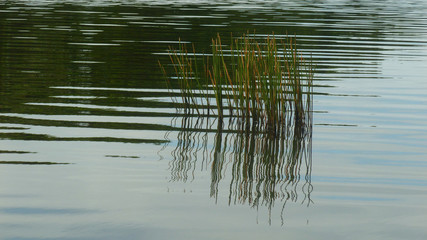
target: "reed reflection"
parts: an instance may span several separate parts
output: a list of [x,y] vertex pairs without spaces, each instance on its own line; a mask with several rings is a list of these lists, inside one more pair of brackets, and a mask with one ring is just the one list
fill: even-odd
[[194,181],[199,168],[203,171],[210,169],[210,195],[216,202],[221,198],[221,194],[225,192],[224,188],[228,187],[228,205],[246,204],[258,210],[260,207],[268,209],[270,224],[272,210],[275,205],[281,205],[281,219],[283,225],[286,202],[299,202],[308,206],[312,203],[311,196],[313,189],[311,182],[311,170],[312,158],[311,154],[312,134],[312,112],[310,108],[309,120],[302,127],[291,113],[284,129],[279,137],[261,129],[256,123],[249,128],[237,118],[228,117],[227,121],[221,122],[214,118],[184,117],[176,120],[175,125],[181,125],[177,145],[172,154],[173,158],[170,164],[171,176],[171,181]]

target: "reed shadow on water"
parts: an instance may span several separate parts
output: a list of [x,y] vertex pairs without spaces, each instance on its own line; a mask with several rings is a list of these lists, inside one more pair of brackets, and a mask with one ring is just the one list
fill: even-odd
[[[287,38],[278,42],[274,36],[270,36],[260,41],[247,35],[237,38],[232,37],[229,45],[223,45],[219,35],[212,42],[212,54],[197,54],[194,49],[191,54],[187,51],[185,45],[181,44],[178,50],[171,49],[170,54],[172,74],[167,74],[167,70],[162,65],[175,104],[179,115],[175,121],[175,127],[179,129],[177,146],[172,153],[173,158],[170,164],[171,181],[193,181],[198,168],[211,171],[210,196],[218,202],[221,184],[225,181],[229,188],[228,204],[247,204],[257,209],[261,206],[268,208],[270,224],[272,210],[277,200],[282,204],[281,218],[283,224],[284,209],[288,201],[296,202],[300,193],[304,195],[301,201],[308,205],[312,202],[310,195],[313,190],[311,180],[312,102],[312,64],[304,60],[297,50],[294,38]],[[203,63],[197,62],[197,56],[201,56]],[[171,88],[178,83],[178,89]],[[299,184],[302,177],[304,184]]]

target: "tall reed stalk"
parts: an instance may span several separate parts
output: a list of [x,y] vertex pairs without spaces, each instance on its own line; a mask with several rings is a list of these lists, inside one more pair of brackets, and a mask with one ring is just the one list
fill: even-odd
[[[295,38],[289,37],[283,40],[277,40],[274,35],[269,36],[261,41],[247,35],[232,39],[226,49],[219,35],[212,40],[211,54],[205,54],[203,60],[204,67],[201,72],[197,66],[201,63],[196,60],[196,54],[194,48],[192,54],[188,52],[185,44],[179,44],[179,50],[170,49],[170,57],[173,68],[173,77],[168,77],[168,82],[176,79],[181,95],[181,103],[179,107],[186,115],[195,114],[202,115],[211,114],[216,115],[221,123],[226,116],[225,112],[229,111],[228,117],[238,119],[241,129],[254,129],[261,132],[267,132],[276,136],[284,134],[287,125],[291,123],[301,127],[310,125],[308,115],[311,110],[312,98],[312,87],[313,75],[311,62],[304,59],[298,50]],[[215,103],[210,101],[213,95]]]

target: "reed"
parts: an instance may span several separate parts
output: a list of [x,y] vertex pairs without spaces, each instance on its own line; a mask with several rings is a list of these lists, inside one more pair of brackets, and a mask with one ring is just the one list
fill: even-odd
[[[310,125],[308,115],[311,108],[313,75],[311,62],[304,59],[298,50],[295,38],[289,37],[279,40],[273,35],[259,41],[247,34],[236,38],[232,36],[229,45],[223,45],[219,34],[212,41],[211,54],[203,54],[203,70],[199,71],[200,61],[196,61],[196,53],[193,45],[193,52],[189,53],[185,44],[179,44],[178,50],[170,48],[170,57],[173,68],[173,77],[168,77],[169,86],[171,86],[170,81],[176,80],[179,88],[181,99],[178,109],[187,115],[195,114],[202,115],[216,115],[221,123],[225,117],[237,118],[241,129],[254,129],[260,132],[267,132],[272,135],[277,136],[283,135],[286,130],[286,126],[291,123],[302,127]],[[213,103],[210,99],[215,99]]]

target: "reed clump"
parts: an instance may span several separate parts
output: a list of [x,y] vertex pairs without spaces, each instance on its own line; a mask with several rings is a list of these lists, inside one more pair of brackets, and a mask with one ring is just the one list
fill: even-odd
[[[308,115],[311,110],[313,73],[312,62],[304,59],[297,48],[295,38],[289,37],[279,40],[273,35],[265,37],[261,40],[249,35],[245,35],[231,39],[229,44],[223,45],[221,38],[218,34],[212,41],[211,54],[198,54],[192,47],[192,52],[189,52],[185,44],[180,44],[178,49],[170,48],[170,58],[173,68],[172,76],[167,77],[170,88],[172,88],[172,81],[177,81],[180,94],[180,98],[176,98],[178,109],[186,115],[196,114],[200,116],[217,116],[221,123],[226,116],[238,123],[241,129],[254,129],[260,132],[266,132],[276,136],[285,134],[286,126],[290,124],[302,127],[310,125]],[[162,67],[167,76],[166,70]]]

